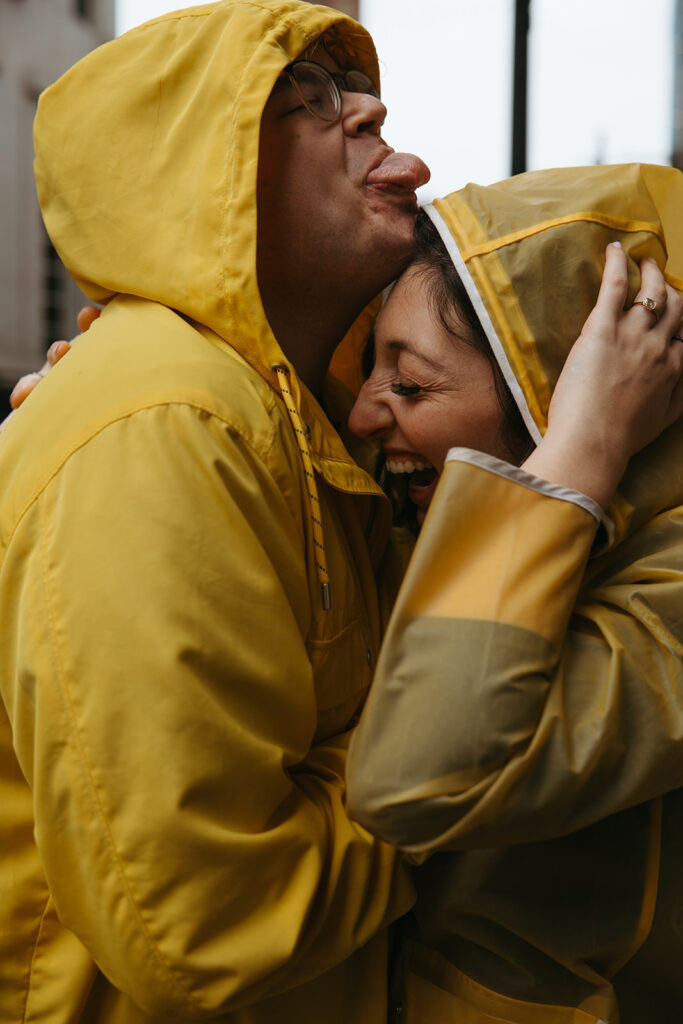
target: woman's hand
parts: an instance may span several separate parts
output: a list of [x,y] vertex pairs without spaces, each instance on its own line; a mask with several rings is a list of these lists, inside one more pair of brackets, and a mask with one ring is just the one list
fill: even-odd
[[[19,407],[51,368],[70,350],[71,343],[63,340],[53,342],[48,350],[46,361],[38,371],[24,376],[17,382],[10,396],[10,405],[14,411]],[[79,313],[77,319],[79,329],[83,334],[100,315],[100,308],[90,305],[83,308]],[[12,416],[12,411],[0,424],[0,433],[4,429]]]
[[[666,282],[656,263],[648,258],[641,263],[641,285],[633,307],[624,311],[628,285],[626,258],[620,245],[613,243],[607,247],[605,268],[598,300],[568,358],[554,392],[549,410],[547,431],[540,445],[524,463],[524,468],[538,476],[585,493],[604,506],[608,503],[632,455],[648,444],[683,413],[683,334],[681,327],[683,300]],[[647,297],[656,301],[656,314],[638,302]]]

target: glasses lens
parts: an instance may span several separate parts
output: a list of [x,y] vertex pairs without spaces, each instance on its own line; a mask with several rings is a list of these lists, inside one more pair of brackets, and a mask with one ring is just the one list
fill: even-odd
[[334,121],[339,115],[341,107],[341,102],[338,89],[329,73],[323,68],[309,62],[301,61],[291,66],[290,72],[300,96],[309,111],[315,116],[326,121]]
[[346,90],[350,92],[364,93],[379,99],[379,93],[373,82],[364,72],[354,69],[345,72],[344,79]]

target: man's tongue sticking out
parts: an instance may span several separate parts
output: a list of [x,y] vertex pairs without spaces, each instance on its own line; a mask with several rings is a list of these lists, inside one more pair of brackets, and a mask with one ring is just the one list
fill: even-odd
[[367,175],[367,184],[374,186],[386,186],[408,191],[413,191],[430,180],[430,171],[426,164],[418,157],[412,154],[390,151],[383,161]]

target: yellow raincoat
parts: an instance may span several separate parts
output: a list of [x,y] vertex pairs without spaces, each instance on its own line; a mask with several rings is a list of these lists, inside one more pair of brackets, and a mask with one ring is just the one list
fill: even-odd
[[[348,778],[350,811],[373,832],[412,851],[440,851],[419,870],[417,907],[405,953],[404,1024],[595,1024],[681,1024],[683,1006],[683,426],[680,422],[632,460],[611,508],[612,537],[596,532],[598,511],[589,500],[478,453],[456,448],[450,453],[392,618],[367,707],[351,747]],[[551,392],[568,351],[597,297],[606,242],[619,239],[629,256],[631,303],[642,256],[655,257],[673,285],[683,291],[683,175],[670,168],[633,165],[535,172],[486,188],[470,186],[435,203],[431,210],[534,438],[542,436]],[[594,542],[603,552],[590,558]]]
[[[256,180],[260,115],[277,75],[321,32],[377,80],[376,57],[367,33],[335,11],[290,0],[237,0],[169,14],[99,49],[68,72],[41,99],[37,121],[37,182],[48,231],[71,273],[92,299],[109,300],[101,317],[10,423],[0,447],[0,1022],[136,1024],[214,1018],[239,1024],[383,1024],[386,1012],[387,925],[412,904],[413,892],[400,856],[347,819],[343,771],[349,732],[371,679],[383,617],[376,578],[389,588],[389,505],[371,478],[352,460],[327,416],[290,367],[280,382],[274,364],[288,365],[265,320],[256,282]],[[325,403],[331,418],[342,419],[331,385]],[[328,585],[332,607],[323,609],[322,583]],[[313,465],[316,488],[311,490],[305,459]]]

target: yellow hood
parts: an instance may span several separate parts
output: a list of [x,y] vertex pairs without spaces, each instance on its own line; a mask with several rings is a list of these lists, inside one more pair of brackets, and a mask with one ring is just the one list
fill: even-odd
[[150,22],[97,49],[73,67],[40,97],[35,130],[37,187],[47,231],[68,270],[87,296],[101,303],[120,292],[157,301],[206,326],[235,347],[273,385],[272,364],[285,361],[266,320],[256,282],[256,192],[260,115],[281,69],[324,31],[328,48],[344,65],[351,61],[378,82],[377,60],[371,38],[356,22],[331,9],[293,0],[227,0],[174,12]]
[[[639,262],[645,255],[656,259],[671,285],[683,292],[683,174],[669,166],[633,165],[554,169],[532,172],[486,187],[471,184],[438,201],[428,208],[467,289],[503,373],[535,442],[544,435],[550,398],[566,358],[596,300],[608,241],[620,240],[628,259],[630,305],[639,286]],[[683,501],[683,427],[675,425],[643,453],[635,457],[609,510],[618,540],[658,512]]]

